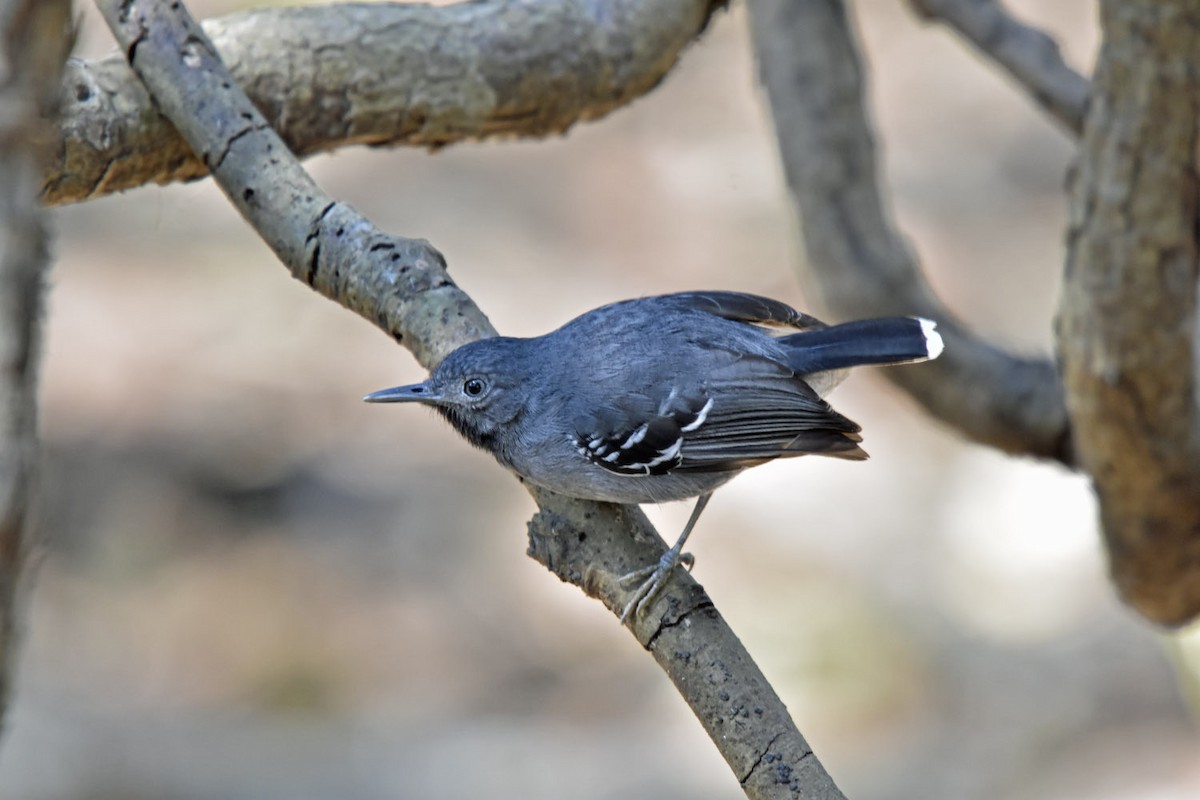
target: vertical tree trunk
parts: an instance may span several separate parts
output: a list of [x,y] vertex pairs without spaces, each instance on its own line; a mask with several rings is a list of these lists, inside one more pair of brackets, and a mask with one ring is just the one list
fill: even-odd
[[1200,112],[1200,9],[1193,0],[1105,0],[1101,5],[1104,38],[1073,184],[1067,265],[1058,323],[1058,341],[1067,400],[1079,463],[1093,478],[1115,583],[1126,601],[1147,617],[1163,624],[1183,624],[1200,613],[1200,409],[1197,392],[1197,292],[1200,279],[1200,158],[1197,153]]
[[65,0],[8,0],[0,3],[0,724],[9,701],[14,667],[20,603],[31,538],[32,497],[37,465],[36,384],[40,339],[40,316],[44,269],[48,256],[46,224],[37,200],[41,187],[40,144],[48,140],[47,118],[57,92],[62,64],[69,46],[70,3]]

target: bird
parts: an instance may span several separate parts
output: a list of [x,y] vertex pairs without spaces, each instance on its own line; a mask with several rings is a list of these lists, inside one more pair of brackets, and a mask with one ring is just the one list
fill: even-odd
[[833,409],[824,398],[854,366],[914,363],[936,358],[944,348],[935,321],[919,317],[884,317],[830,325],[771,298],[731,291],[692,291],[630,299],[597,307],[544,335],[527,338],[497,336],[470,342],[449,353],[423,382],[375,391],[362,398],[369,403],[415,403],[431,406],[474,446],[489,452],[503,465],[530,483],[570,497],[621,504],[659,503],[696,498],[683,532],[658,562],[620,577],[623,586],[638,586],[621,614],[621,622],[648,609],[678,566],[691,567],[694,559],[682,550],[714,491],[744,470],[780,458],[816,455],[852,460],[866,460],[859,425]]

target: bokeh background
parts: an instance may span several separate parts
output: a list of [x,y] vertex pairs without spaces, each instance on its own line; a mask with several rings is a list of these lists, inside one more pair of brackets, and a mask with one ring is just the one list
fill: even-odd
[[[0,799],[205,798],[732,798],[739,787],[658,668],[606,611],[526,558],[524,525],[535,506],[514,480],[423,409],[362,405],[364,392],[423,377],[411,357],[373,327],[292,280],[208,181],[135,192],[53,212],[60,239],[50,295],[44,376],[45,528],[12,709],[0,751]],[[1200,743],[1188,710],[1178,642],[1150,628],[1117,603],[1107,583],[1089,488],[1077,475],[961,442],[868,370],[834,394],[835,406],[864,425],[869,463],[799,460],[759,467],[719,492],[691,542],[698,576],[761,665],[844,790],[857,800],[1062,798],[1171,800],[1200,797]],[[688,288],[732,288],[768,294],[820,312],[798,287],[800,249],[740,8],[735,3],[656,91],[616,114],[549,141],[466,144],[438,152],[352,149],[309,162],[320,183],[390,231],[429,238],[448,258],[453,276],[508,334],[537,334],[605,301]],[[901,3],[865,0],[853,4],[863,31],[886,175],[897,213],[942,297],[977,329],[1020,352],[1047,353],[1063,249],[1069,142],[998,74],[941,28],[920,26]],[[1089,71],[1098,39],[1093,2],[1008,3],[1055,33],[1073,65]],[[80,4],[83,56],[107,53],[112,42],[88,3]],[[689,511],[684,504],[650,511],[672,537]],[[224,14],[248,3],[193,1],[197,15]]]

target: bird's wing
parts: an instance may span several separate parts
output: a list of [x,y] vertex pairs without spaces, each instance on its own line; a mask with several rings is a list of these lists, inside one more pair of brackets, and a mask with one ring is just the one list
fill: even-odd
[[781,457],[821,454],[851,459],[867,458],[859,446],[859,426],[832,409],[801,380],[781,377],[777,380],[714,380],[691,390],[672,388],[659,397],[630,393],[618,405],[597,409],[576,419],[573,441],[580,454],[609,471],[624,475],[660,475],[675,472],[715,472],[736,470]]
[[712,406],[711,398],[701,391],[683,392],[674,388],[658,398],[648,393],[628,392],[612,404],[593,409],[575,419],[573,441],[581,455],[611,472],[626,475],[662,475],[673,471],[681,466],[683,438],[703,425]]
[[683,307],[707,313],[726,319],[750,324],[774,327],[790,327],[801,331],[827,327],[825,323],[816,318],[798,311],[784,303],[769,298],[751,294],[727,291],[694,291],[661,296],[661,299]]
[[694,471],[719,471],[750,466],[781,457],[818,454],[856,460],[866,459],[867,455],[859,446],[860,426],[834,410],[803,381],[794,378],[789,380],[767,381],[758,380],[744,385],[717,384],[711,387],[711,406],[704,423],[685,435],[681,447],[682,461],[679,468]]

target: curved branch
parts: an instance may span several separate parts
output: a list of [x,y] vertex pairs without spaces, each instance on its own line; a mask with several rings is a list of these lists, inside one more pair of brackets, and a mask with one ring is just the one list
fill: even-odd
[[912,252],[895,228],[878,187],[875,149],[865,107],[862,64],[843,5],[839,0],[758,0],[750,3],[751,24],[762,80],[768,93],[788,183],[798,207],[808,258],[808,274],[835,315],[852,318],[912,312],[938,320],[947,350],[936,362],[883,373],[936,417],[972,439],[1012,453],[1033,455],[1069,463],[1073,460],[1064,401],[1055,365],[1047,359],[1024,359],[1003,352],[959,324],[931,291]]
[[28,580],[27,558],[32,546],[32,523],[38,455],[36,394],[41,342],[43,275],[48,258],[48,229],[36,197],[39,180],[39,142],[44,140],[61,66],[70,48],[71,9],[68,0],[22,0],[0,3],[0,93],[0,723],[4,720],[15,668],[21,599]]
[[[509,136],[540,137],[563,132],[578,121],[598,118],[644,94],[658,84],[676,62],[683,48],[704,29],[717,2],[711,0],[552,0],[536,3],[491,0],[442,6],[419,4],[354,4],[257,10],[206,21],[203,26],[236,80],[296,154],[306,156],[351,144],[441,146],[465,140]],[[71,61],[62,90],[63,113],[56,158],[45,173],[44,203],[74,202],[151,183],[201,178],[207,171],[167,120],[161,116],[121,55],[96,62]]]
[[1095,483],[1114,580],[1126,600],[1148,618],[1166,624],[1182,624],[1200,614],[1200,407],[1197,290],[1200,283],[1200,141],[1196,121],[1200,116],[1200,16],[1193,2],[1182,0],[1107,0],[1101,4],[1103,39],[1079,165],[1075,173],[1065,283],[1059,311],[1058,344],[1080,461]]
[[1065,63],[1058,43],[1043,31],[1020,22],[995,0],[908,0],[916,14],[926,20],[939,20],[955,30],[975,46],[978,51],[998,64],[1021,86],[1028,90],[1032,99],[1076,138],[1082,134],[1090,89],[1089,80]]
[[[464,341],[495,333],[478,308],[453,284],[437,251],[425,241],[385,236],[349,207],[330,200],[301,168],[233,80],[180,2],[97,0],[101,10],[156,102],[210,168],[219,185],[297,277],[401,339],[427,368]],[[632,622],[635,635],[655,655],[695,710],[750,797],[845,800],[737,639],[690,576],[678,576],[645,615]],[[666,548],[637,509],[587,502],[532,490],[541,510],[530,524],[531,553],[562,577],[602,600],[617,615],[631,596],[617,578],[635,566],[655,562]]]

